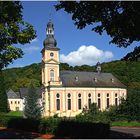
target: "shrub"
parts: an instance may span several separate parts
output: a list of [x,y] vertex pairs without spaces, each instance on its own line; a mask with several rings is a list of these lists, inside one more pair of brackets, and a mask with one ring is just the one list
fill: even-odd
[[98,123],[84,122],[79,122],[72,120],[64,120],[66,121],[61,121],[58,126],[55,132],[56,139],[57,138],[81,138],[79,139],[84,138],[108,138],[109,136],[109,130],[110,128],[109,124]]
[[16,118],[16,119],[21,117],[16,116],[18,117],[14,116],[7,116],[6,114],[2,113],[0,115],[0,126],[5,127],[7,127],[10,120],[14,118]]
[[9,128],[13,128],[22,130],[31,131],[37,132],[40,130],[38,130],[40,122],[40,120],[31,119],[17,118],[13,118],[9,120],[8,123],[7,127]]
[[45,118],[41,120],[39,128],[39,132],[44,134],[45,133],[49,133],[54,134],[55,131],[59,123],[61,122],[62,118],[54,117],[48,117],[50,118]]

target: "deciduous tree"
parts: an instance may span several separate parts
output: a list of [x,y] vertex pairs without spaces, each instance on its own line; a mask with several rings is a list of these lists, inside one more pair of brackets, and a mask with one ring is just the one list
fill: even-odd
[[101,35],[104,31],[113,39],[109,42],[115,44],[119,47],[126,47],[133,43],[135,41],[140,41],[140,27],[139,29],[140,21],[140,3],[135,1],[84,1],[68,1],[70,2],[64,1],[60,1],[56,6],[57,11],[58,10],[63,9],[68,13],[72,15],[72,20],[75,21],[75,25],[76,25],[78,29],[82,29],[86,27],[87,25],[91,25],[92,26],[92,30],[100,34]]

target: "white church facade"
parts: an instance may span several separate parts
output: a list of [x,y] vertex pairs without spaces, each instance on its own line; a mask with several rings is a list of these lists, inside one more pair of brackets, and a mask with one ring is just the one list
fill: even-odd
[[91,103],[96,103],[100,110],[106,110],[110,106],[119,104],[120,98],[125,98],[127,94],[127,90],[125,85],[123,84],[115,77],[110,73],[104,73],[101,71],[101,67],[99,63],[97,65],[97,72],[75,71],[60,71],[59,68],[60,61],[59,60],[59,50],[61,50],[57,47],[57,43],[54,37],[54,29],[53,24],[54,23],[50,22],[47,24],[47,36],[43,43],[44,47],[41,52],[42,52],[42,102],[44,110],[43,111],[43,117],[52,116],[56,114],[61,117],[62,116],[72,117],[77,115],[82,112],[83,108],[87,107],[88,108],[89,108]]

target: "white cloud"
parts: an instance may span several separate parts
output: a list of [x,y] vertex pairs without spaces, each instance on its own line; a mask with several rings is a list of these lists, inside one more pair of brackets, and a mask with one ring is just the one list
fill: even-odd
[[32,53],[32,52],[40,50],[41,49],[37,46],[28,46],[30,47],[23,48],[23,51],[27,53]]
[[38,39],[36,38],[32,40],[31,43],[38,42]]
[[80,65],[78,66],[86,64],[89,65],[94,65],[98,62],[97,61],[103,62],[108,60],[112,58],[113,57],[113,53],[109,51],[104,51],[99,49],[94,46],[91,45],[89,46],[82,45],[77,51],[70,52],[68,55],[61,54],[60,57],[60,61],[64,63],[67,63],[74,66],[76,65]]

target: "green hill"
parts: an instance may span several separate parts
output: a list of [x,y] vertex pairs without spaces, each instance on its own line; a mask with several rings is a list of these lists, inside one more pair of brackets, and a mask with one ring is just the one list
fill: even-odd
[[[22,87],[28,87],[29,84],[31,79],[35,86],[40,87],[41,85],[41,63],[37,63],[39,64],[34,64],[20,68],[13,68],[4,70],[5,83],[6,89],[12,88],[13,90],[17,91]],[[115,76],[123,83],[130,88],[139,88],[140,90],[140,62],[136,62],[120,61],[111,61],[113,62],[103,63],[101,64],[103,73],[104,72],[109,72],[113,74]],[[67,70],[86,71],[96,71],[96,70],[95,66],[90,66],[86,65],[78,66],[73,67],[68,65],[67,63],[61,63],[60,66],[60,70]]]

